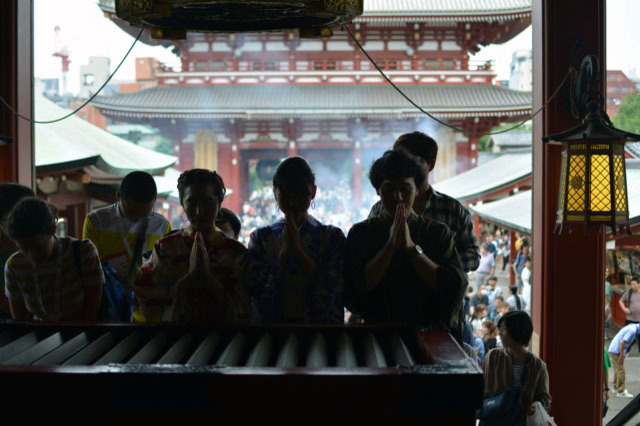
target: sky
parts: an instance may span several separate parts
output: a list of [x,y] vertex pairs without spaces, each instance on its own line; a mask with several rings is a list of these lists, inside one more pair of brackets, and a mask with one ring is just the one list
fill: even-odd
[[[106,56],[110,58],[111,71],[113,71],[133,42],[133,38],[119,28],[103,15],[95,0],[34,0],[34,72],[36,77],[45,78],[61,78],[61,60],[52,56],[55,49],[55,26],[60,26],[60,40],[70,51],[71,62],[68,77],[68,87],[71,92],[77,92],[79,85],[79,66],[88,63],[89,56]],[[640,77],[640,55],[636,54],[640,45],[640,31],[635,30],[640,18],[640,0],[607,0],[607,69],[624,71],[628,75]],[[531,49],[531,26],[513,39],[502,45],[493,45],[485,47],[477,54],[471,57],[472,61],[494,60],[494,68],[498,80],[508,80],[512,52],[521,49]],[[139,57],[155,57],[167,65],[178,65],[180,60],[167,49],[162,47],[151,47],[142,43],[137,43],[130,55],[113,79],[115,81],[132,81],[135,77],[134,58]]]

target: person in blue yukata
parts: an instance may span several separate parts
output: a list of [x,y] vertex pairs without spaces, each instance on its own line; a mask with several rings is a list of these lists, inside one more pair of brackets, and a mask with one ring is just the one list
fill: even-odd
[[308,212],[316,193],[315,176],[307,161],[300,156],[286,158],[278,167],[273,177],[273,191],[276,202],[284,217],[272,224],[253,231],[250,236],[249,247],[252,263],[250,278],[250,292],[255,322],[300,323],[344,323],[344,306],[342,300],[342,273],[344,258],[345,236],[339,228],[321,223]]

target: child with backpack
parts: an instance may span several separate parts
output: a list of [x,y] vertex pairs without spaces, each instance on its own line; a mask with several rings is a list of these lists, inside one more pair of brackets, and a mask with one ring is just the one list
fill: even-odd
[[97,251],[93,243],[88,240],[77,240],[71,237],[57,237],[55,217],[49,207],[44,201],[34,198],[26,198],[16,205],[9,215],[7,227],[10,239],[14,240],[19,250],[10,257],[5,266],[5,293],[8,299],[13,319],[24,321],[34,320],[41,321],[93,321],[97,319],[103,290],[104,278]]

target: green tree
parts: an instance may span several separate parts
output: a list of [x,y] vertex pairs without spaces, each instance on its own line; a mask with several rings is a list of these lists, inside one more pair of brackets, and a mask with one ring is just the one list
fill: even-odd
[[154,148],[155,151],[166,154],[171,155],[173,155],[173,144],[171,140],[166,137],[162,135],[158,135],[157,137],[156,144]]
[[[484,135],[479,138],[478,149],[480,151],[491,151],[487,146],[488,140],[489,142],[490,135]],[[509,123],[501,123],[500,125],[496,126],[491,129],[491,133],[504,130],[512,128],[518,124],[517,122],[513,122]],[[528,123],[519,126],[512,130],[516,132],[519,131],[532,131],[532,125]]]
[[636,92],[626,96],[623,101],[616,115],[612,119],[614,126],[623,130],[637,134],[640,133],[640,92]]

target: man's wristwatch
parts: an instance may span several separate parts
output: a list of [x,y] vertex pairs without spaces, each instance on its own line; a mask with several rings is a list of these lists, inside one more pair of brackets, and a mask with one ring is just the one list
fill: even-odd
[[407,253],[410,258],[412,258],[418,255],[420,255],[424,253],[422,248],[417,244],[416,243],[413,247],[407,250]]

